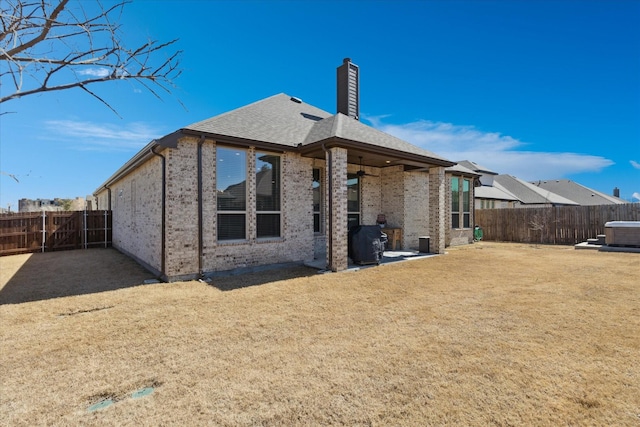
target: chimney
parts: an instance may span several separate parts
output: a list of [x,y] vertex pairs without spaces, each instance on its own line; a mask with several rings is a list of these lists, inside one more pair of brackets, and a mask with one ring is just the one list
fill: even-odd
[[358,66],[352,63],[350,58],[345,58],[342,65],[337,68],[337,112],[344,114],[359,121],[359,70]]
[[618,187],[615,187],[613,190],[613,196],[619,198],[620,196],[620,191]]

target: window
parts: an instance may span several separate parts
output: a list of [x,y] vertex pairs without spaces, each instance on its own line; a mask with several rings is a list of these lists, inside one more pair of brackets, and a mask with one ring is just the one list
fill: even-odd
[[470,180],[468,179],[464,179],[463,182],[462,196],[463,214],[463,228],[470,228]]
[[451,182],[452,200],[451,207],[452,217],[451,228],[459,228],[459,224],[460,214],[459,212],[460,208],[459,185],[459,177],[452,177]]
[[[452,177],[451,180],[451,228],[470,228],[470,223],[471,217],[470,213],[471,205],[471,181],[468,179],[462,179],[458,177]],[[462,224],[460,220],[462,217]]]
[[273,237],[280,237],[281,233],[281,160],[279,155],[261,152],[256,152],[256,209],[257,213],[256,220],[256,230],[258,238]]
[[320,169],[313,168],[313,180],[312,184],[313,200],[313,221],[314,233],[322,233],[321,221],[322,217],[321,213],[322,205],[322,192],[323,188],[321,178],[321,173]]
[[495,208],[495,200],[491,200],[483,199],[481,201],[481,208],[484,209],[491,209]]
[[360,182],[357,174],[347,174],[347,198],[348,230],[352,227],[360,224]]
[[246,195],[247,161],[246,151],[239,149],[232,148],[218,147],[216,154],[216,167],[217,221],[217,240],[225,240],[246,239]]

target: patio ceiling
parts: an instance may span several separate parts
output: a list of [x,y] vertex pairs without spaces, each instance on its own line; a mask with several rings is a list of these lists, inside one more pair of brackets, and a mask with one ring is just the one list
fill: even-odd
[[[394,150],[377,147],[368,147],[363,145],[328,143],[325,148],[339,146],[348,149],[347,159],[349,164],[355,164],[359,165],[362,161],[363,166],[382,168],[397,165],[403,165],[405,170],[426,169],[435,166],[449,166],[449,163],[443,165],[437,160],[431,161],[421,156],[417,156],[406,153],[401,153]],[[305,147],[300,150],[303,156],[319,159],[325,159],[325,153],[321,145],[316,145],[312,147]]]

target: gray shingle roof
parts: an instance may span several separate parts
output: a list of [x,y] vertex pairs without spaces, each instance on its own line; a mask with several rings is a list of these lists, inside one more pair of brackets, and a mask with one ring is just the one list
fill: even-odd
[[550,203],[556,205],[577,205],[578,203],[554,193],[536,186],[527,182],[510,175],[499,175],[494,178],[494,186],[513,195],[524,204],[546,204]]
[[288,95],[281,93],[220,115],[186,126],[187,130],[234,137],[277,144],[292,147],[296,146],[303,141],[317,121],[332,115],[318,108],[302,102],[296,102]]
[[373,128],[340,113],[334,115],[282,93],[209,119],[198,122],[185,127],[186,130],[233,137],[270,143],[291,147],[304,146],[329,139],[336,138],[383,147],[401,152],[423,156],[448,162],[449,160],[388,134]]
[[447,172],[456,172],[459,174],[474,176],[479,176],[481,175],[472,170],[467,167],[466,167],[459,162],[455,165],[450,167],[448,167],[444,170]]
[[479,173],[486,173],[492,175],[497,175],[499,174],[495,172],[474,162],[466,160],[456,162],[460,165]]
[[[448,160],[439,156],[432,152],[423,149],[391,135],[366,125],[341,113],[339,113],[316,124],[316,128],[305,139],[303,145],[335,137],[352,141],[364,143],[387,148],[402,152],[409,153],[446,161]],[[321,123],[325,121],[329,123]]]
[[540,188],[554,193],[569,199],[583,206],[593,205],[616,204],[622,204],[626,203],[624,200],[599,192],[567,179],[560,179],[558,180],[551,180],[535,181],[531,183]]
[[518,200],[515,196],[495,186],[481,186],[475,188],[475,194],[474,192],[476,198],[486,199],[501,200],[514,201]]

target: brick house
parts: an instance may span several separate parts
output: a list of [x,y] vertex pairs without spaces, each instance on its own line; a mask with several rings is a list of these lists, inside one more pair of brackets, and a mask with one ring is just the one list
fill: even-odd
[[347,235],[351,224],[375,224],[379,214],[384,214],[389,225],[402,229],[402,249],[418,249],[420,236],[429,235],[431,252],[443,253],[446,245],[451,211],[451,178],[444,171],[455,163],[364,124],[358,120],[358,67],[346,59],[338,71],[338,114],[331,114],[286,94],[279,94],[180,129],[148,144],[95,191],[98,208],[113,210],[113,245],[167,281],[198,277],[213,272],[281,263],[302,263],[325,257],[328,270],[341,271],[348,267]]

